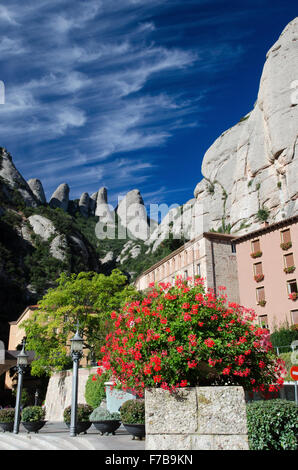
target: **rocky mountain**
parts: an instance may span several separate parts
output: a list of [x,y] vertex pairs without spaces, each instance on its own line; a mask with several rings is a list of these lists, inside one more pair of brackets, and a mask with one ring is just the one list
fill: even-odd
[[115,267],[120,267],[132,279],[186,241],[208,230],[241,234],[257,229],[265,221],[274,222],[298,213],[297,151],[298,105],[298,18],[285,28],[280,37],[268,52],[261,79],[259,91],[254,108],[234,126],[219,136],[205,154],[202,164],[203,179],[198,183],[194,191],[194,197],[181,206],[174,207],[163,218],[160,224],[149,219],[143,199],[138,189],[131,189],[114,209],[109,203],[107,190],[104,186],[91,195],[84,191],[78,200],[69,199],[71,192],[67,183],[60,184],[47,203],[41,181],[35,177],[26,182],[13,163],[11,155],[4,149],[0,149],[0,299],[4,316],[11,319],[20,314],[22,307],[35,301],[54,281],[61,271],[76,272],[87,270],[108,273]]
[[297,179],[298,169],[297,147],[298,123],[298,99],[294,97],[294,88],[298,75],[298,19],[296,18],[285,28],[280,37],[267,53],[258,95],[254,108],[236,125],[222,134],[207,151],[204,157],[202,167],[203,180],[198,183],[194,192],[197,202],[202,204],[204,211],[204,226],[217,229],[223,225],[230,227],[231,231],[241,234],[258,228],[263,215],[269,222],[274,222],[298,213],[298,183]]

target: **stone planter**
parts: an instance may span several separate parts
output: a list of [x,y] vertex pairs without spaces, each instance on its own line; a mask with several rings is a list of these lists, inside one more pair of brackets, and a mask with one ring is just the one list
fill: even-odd
[[108,420],[102,421],[104,420],[100,421],[92,421],[92,423],[96,429],[100,432],[101,435],[106,435],[110,434],[115,435],[115,431],[119,428],[121,424],[121,420]]
[[13,431],[13,427],[14,423],[12,422],[0,422],[0,427],[3,431],[4,432],[11,432]]
[[145,397],[146,450],[249,450],[246,420],[246,408],[244,391],[242,387],[234,386],[210,386],[206,387],[180,388],[175,395],[161,389],[146,389]]
[[[82,434],[80,433],[86,434],[88,429],[91,427],[92,423],[88,421],[78,421],[76,426],[77,434]],[[70,423],[66,423],[67,427],[70,428]]]
[[128,432],[133,436],[133,440],[135,438],[137,438],[141,440],[145,437],[146,432],[145,431],[145,424],[127,424],[123,423],[123,425]]
[[46,421],[33,421],[31,422],[22,422],[23,427],[24,426],[28,433],[32,432],[33,433],[38,433],[38,432],[46,423]]

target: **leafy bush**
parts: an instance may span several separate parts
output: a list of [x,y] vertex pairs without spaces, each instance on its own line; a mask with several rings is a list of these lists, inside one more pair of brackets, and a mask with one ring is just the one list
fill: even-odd
[[94,374],[89,375],[86,383],[85,390],[85,398],[87,403],[94,409],[98,407],[106,396],[105,387],[104,383],[110,379],[110,373],[105,373],[100,376],[94,376]]
[[93,422],[98,421],[103,421],[120,420],[120,413],[116,412],[114,412],[112,413],[105,409],[98,407],[97,408],[93,410],[93,411],[89,417],[89,421]]
[[249,443],[251,450],[298,450],[298,406],[293,402],[277,399],[278,400],[257,401],[247,404],[247,419]]
[[290,370],[293,364],[291,359],[292,353],[293,352],[288,352],[280,354],[280,356],[285,363],[285,367],[287,371],[287,375],[284,378],[285,381],[293,381],[293,380],[290,374]]
[[[137,301],[127,304],[120,313],[112,312],[111,317],[114,321],[113,328],[106,338],[105,344],[100,350],[102,357],[98,364],[110,372],[115,381],[124,390],[129,390],[142,398],[146,387],[160,387],[171,392],[180,387],[202,385],[241,385],[247,390],[258,391],[276,391],[283,382],[283,361],[276,356],[270,343],[268,331],[254,324],[255,312],[233,303],[225,306],[226,298],[223,286],[220,297],[216,297],[211,290],[204,291],[202,278],[195,279],[195,287],[178,277],[175,287],[162,283],[148,291],[141,302]],[[102,369],[98,368],[98,374],[102,374]]]
[[[286,346],[290,346],[293,341],[298,340],[298,330],[297,325],[287,326],[289,325],[284,325],[279,328],[275,328],[273,333],[271,334],[270,339],[274,347],[279,347]],[[284,348],[283,348],[282,352],[286,352]],[[290,351],[290,347],[289,347],[289,351]]]
[[25,407],[22,412],[22,421],[25,422],[34,422],[43,421],[45,418],[45,409],[40,406],[28,406],[30,407]]
[[264,208],[260,208],[257,213],[257,219],[260,221],[264,221],[265,223],[268,219],[270,214],[268,210],[268,209]]
[[145,401],[142,399],[134,399],[124,402],[121,407],[120,410],[121,421],[126,424],[145,424]]
[[13,408],[3,408],[5,409],[0,409],[0,422],[3,423],[9,423],[14,422],[15,409]]
[[[84,422],[89,421],[89,417],[93,410],[93,409],[90,405],[86,404],[78,404],[77,407],[77,421],[80,422]],[[70,423],[71,421],[71,406],[68,406],[64,411],[64,415],[63,413],[65,423]]]

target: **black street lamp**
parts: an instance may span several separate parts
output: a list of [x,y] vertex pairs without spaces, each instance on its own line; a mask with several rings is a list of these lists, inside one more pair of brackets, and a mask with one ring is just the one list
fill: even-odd
[[18,435],[20,423],[20,416],[21,398],[23,383],[23,377],[26,367],[28,364],[28,359],[29,357],[25,350],[26,339],[24,337],[22,343],[22,348],[21,352],[17,355],[17,363],[18,381],[16,399],[15,411],[13,432]]
[[78,390],[78,373],[79,363],[82,356],[83,344],[83,339],[79,334],[79,324],[77,324],[77,330],[74,336],[71,340],[71,354],[73,362],[73,367],[72,390],[72,396],[71,411],[70,434],[71,437],[75,437],[77,433],[77,412]]

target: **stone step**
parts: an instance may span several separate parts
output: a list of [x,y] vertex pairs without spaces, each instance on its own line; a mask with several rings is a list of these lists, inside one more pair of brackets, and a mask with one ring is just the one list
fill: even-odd
[[71,450],[96,450],[96,447],[85,437],[80,437],[78,436],[74,438],[68,437],[49,436],[45,435],[30,434],[19,433],[21,434],[5,433],[0,433],[0,450]]

